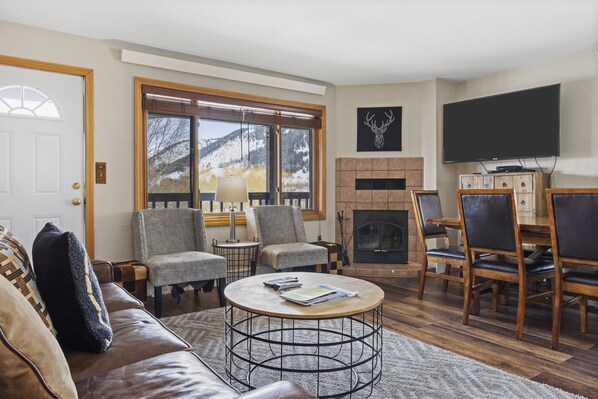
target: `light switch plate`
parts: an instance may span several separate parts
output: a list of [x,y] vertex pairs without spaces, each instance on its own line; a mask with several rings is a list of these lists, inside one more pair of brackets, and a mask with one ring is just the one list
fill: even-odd
[[106,184],[106,162],[96,162],[96,166],[95,170],[96,174],[96,184]]

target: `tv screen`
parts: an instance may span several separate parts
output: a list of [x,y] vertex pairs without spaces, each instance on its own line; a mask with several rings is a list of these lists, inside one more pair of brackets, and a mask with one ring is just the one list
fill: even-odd
[[445,163],[558,156],[559,152],[560,118],[560,84],[457,102],[444,105],[443,142]]

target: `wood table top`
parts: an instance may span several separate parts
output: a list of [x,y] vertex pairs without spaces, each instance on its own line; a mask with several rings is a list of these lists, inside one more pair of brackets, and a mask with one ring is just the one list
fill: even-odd
[[[549,217],[543,216],[518,216],[518,220],[522,242],[528,244],[547,246],[551,246]],[[461,228],[459,217],[444,217],[442,218],[431,218],[426,220],[426,223],[431,224],[435,224],[457,229]]]
[[[384,292],[376,285],[364,280],[340,275],[300,272],[287,272],[259,275],[242,279],[232,283],[225,288],[224,294],[228,303],[238,308],[257,314],[268,316],[295,319],[321,319],[343,317],[358,314],[373,309],[381,304],[384,299]],[[351,291],[357,291],[358,295],[354,297],[342,298],[331,301],[310,306],[304,306],[286,300],[280,297],[280,293],[264,285],[265,281],[289,276],[298,277],[304,288],[325,284],[329,284],[336,287]]]
[[[550,233],[550,227],[549,218],[545,216],[519,216],[518,220],[521,232],[529,232]],[[459,217],[444,217],[442,218],[431,218],[426,220],[426,223],[431,224],[435,224],[453,228],[461,228]]]

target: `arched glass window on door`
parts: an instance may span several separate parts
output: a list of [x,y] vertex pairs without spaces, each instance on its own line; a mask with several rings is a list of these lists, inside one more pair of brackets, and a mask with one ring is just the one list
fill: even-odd
[[60,110],[54,101],[46,94],[37,89],[31,87],[19,85],[7,85],[0,88],[0,114],[6,114],[12,116],[19,116],[43,119],[55,119],[60,120],[62,117]]

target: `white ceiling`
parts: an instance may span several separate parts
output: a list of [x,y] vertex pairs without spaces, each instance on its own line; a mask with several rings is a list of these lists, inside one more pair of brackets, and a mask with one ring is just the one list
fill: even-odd
[[514,68],[571,53],[598,48],[598,0],[318,0],[17,0],[0,0],[0,19],[98,39],[117,40],[340,85],[405,82],[439,78],[463,80]]

